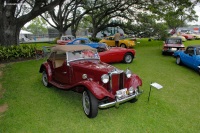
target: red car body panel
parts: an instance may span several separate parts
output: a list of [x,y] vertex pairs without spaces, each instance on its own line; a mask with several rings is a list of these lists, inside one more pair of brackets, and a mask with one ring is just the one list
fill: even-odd
[[99,52],[99,54],[101,61],[105,62],[106,63],[114,63],[123,61],[124,57],[126,53],[130,53],[134,56],[132,57],[135,57],[135,51],[134,49],[130,49],[118,47],[111,47],[111,48],[105,51],[101,52]]
[[71,40],[57,40],[57,44],[61,45],[65,45],[69,42],[71,42]]
[[183,36],[188,40],[190,40],[194,39],[194,36],[189,34],[180,34]]
[[60,45],[65,45],[75,39],[75,37],[71,35],[67,35],[65,36],[61,36],[61,37],[58,41],[57,39],[57,44]]
[[[95,96],[98,99],[102,99],[106,97],[109,97],[114,100],[116,92],[118,89],[112,91],[112,93],[111,93],[104,88],[109,86],[104,84],[100,82],[101,80],[100,78],[102,74],[105,74],[112,70],[117,68],[103,62],[99,62],[98,60],[84,61],[79,61],[71,62],[69,67],[66,62],[67,61],[64,61],[62,66],[58,68],[53,69],[53,64],[52,62],[48,60],[47,62],[43,63],[40,69],[41,72],[43,68],[45,68],[48,74],[48,76],[49,82],[58,88],[63,89],[67,89],[65,90],[71,89],[77,86],[84,86],[88,88]],[[125,83],[123,87],[128,87],[132,86],[137,89],[137,86],[142,86],[142,80],[136,75],[132,75],[132,77],[130,78],[125,78],[126,85]],[[114,88],[119,88],[118,82],[119,78],[114,77],[113,80],[113,84],[115,84],[116,85],[112,87]],[[90,80],[83,80],[82,77],[83,72],[87,74],[89,79],[92,79]]]

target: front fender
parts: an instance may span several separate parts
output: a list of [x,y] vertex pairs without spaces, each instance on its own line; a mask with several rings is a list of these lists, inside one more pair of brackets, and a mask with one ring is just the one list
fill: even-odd
[[49,81],[53,80],[52,79],[52,71],[50,65],[46,62],[44,63],[40,66],[39,72],[42,73],[44,71],[46,71],[48,78]]
[[100,99],[100,100],[106,97],[109,97],[113,99],[116,97],[114,95],[107,91],[107,89],[97,83],[93,81],[87,80],[80,82],[79,85],[84,86],[98,99]]
[[140,77],[138,75],[134,74],[129,78],[128,78],[126,83],[125,86],[126,88],[130,88],[131,86],[135,88],[139,87],[137,86],[142,86],[142,81]]

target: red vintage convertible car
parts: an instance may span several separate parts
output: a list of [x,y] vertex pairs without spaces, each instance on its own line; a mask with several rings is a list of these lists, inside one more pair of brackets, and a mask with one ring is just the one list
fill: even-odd
[[106,108],[114,106],[118,107],[120,103],[123,103],[129,101],[135,100],[143,92],[139,88],[142,84],[142,80],[137,75],[132,73],[129,69],[125,70],[120,70],[115,67],[105,63],[101,61],[99,56],[97,50],[88,46],[82,45],[70,46],[72,45],[58,45],[53,47],[50,55],[46,62],[41,64],[39,72],[42,73],[42,80],[45,87],[52,85],[58,88],[68,90],[73,90],[82,93],[82,103],[84,112],[88,118],[92,118],[96,117],[98,113],[98,108]]
[[99,54],[101,61],[105,62],[106,63],[110,63],[123,62],[128,64],[132,62],[135,56],[135,51],[134,49],[130,49],[119,47],[110,47],[106,46],[108,47],[102,52],[99,52]]

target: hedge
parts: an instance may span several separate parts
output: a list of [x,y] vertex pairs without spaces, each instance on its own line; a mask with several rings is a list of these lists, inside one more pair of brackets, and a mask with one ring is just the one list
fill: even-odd
[[35,56],[35,51],[36,47],[34,45],[26,44],[21,44],[19,45],[13,45],[5,47],[6,46],[0,46],[0,61],[6,61],[15,60],[24,59],[31,58]]

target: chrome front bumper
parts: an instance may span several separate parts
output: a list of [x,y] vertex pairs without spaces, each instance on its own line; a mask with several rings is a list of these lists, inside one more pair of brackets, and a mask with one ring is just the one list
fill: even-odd
[[139,91],[139,92],[135,94],[129,95],[127,97],[120,99],[115,98],[117,99],[116,100],[112,102],[107,103],[99,105],[98,107],[102,109],[108,108],[113,106],[118,107],[119,107],[119,104],[126,102],[133,99],[137,97],[143,93],[143,91]]

